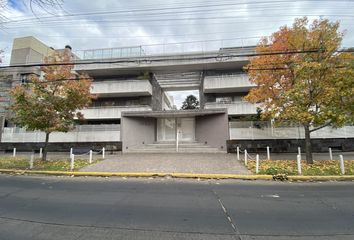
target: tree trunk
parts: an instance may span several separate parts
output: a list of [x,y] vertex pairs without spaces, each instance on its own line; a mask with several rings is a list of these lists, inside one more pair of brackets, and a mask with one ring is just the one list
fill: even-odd
[[305,144],[306,158],[306,162],[309,164],[313,164],[312,151],[312,147],[311,143],[310,132],[309,125],[304,125],[305,131]]
[[47,159],[47,147],[49,140],[49,136],[50,132],[46,132],[45,141],[45,142],[42,153],[42,161],[46,161]]

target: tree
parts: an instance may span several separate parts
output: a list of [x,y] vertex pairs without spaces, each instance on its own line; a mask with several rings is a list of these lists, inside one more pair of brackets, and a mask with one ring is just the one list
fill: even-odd
[[[64,0],[24,0],[20,1],[16,0],[18,1],[6,1],[4,2],[0,1],[0,23],[3,22],[7,22],[5,21],[9,19],[3,14],[2,14],[1,10],[5,10],[10,7],[8,6],[14,5],[18,8],[18,5],[22,5],[30,9],[33,14],[38,18],[39,18],[35,12],[36,8],[45,12],[53,15],[59,10],[64,10],[62,7]],[[55,10],[51,13],[50,10]]]
[[199,107],[199,101],[197,99],[194,95],[189,95],[189,97],[188,95],[182,104],[181,110],[196,109],[200,108]]
[[42,160],[45,161],[47,154],[47,147],[50,133],[54,131],[66,132],[73,128],[74,124],[75,118],[82,119],[83,117],[81,113],[77,111],[89,105],[92,97],[90,93],[91,80],[87,74],[76,74],[73,70],[74,66],[70,64],[71,58],[70,51],[67,50],[63,53],[56,52],[45,59],[45,63],[54,64],[41,67],[41,71],[44,73],[43,78],[36,75],[31,75],[29,82],[25,84],[14,87],[10,92],[12,100],[10,108],[14,115],[12,119],[15,123],[29,130],[40,130],[45,132],[45,141]]
[[313,21],[310,25],[307,18],[295,19],[292,27],[284,26],[270,36],[262,38],[256,48],[256,56],[251,58],[250,63],[244,68],[249,72],[250,81],[258,86],[251,90],[245,99],[253,103],[260,103],[263,110],[262,118],[267,119],[273,119],[277,122],[290,122],[302,125],[305,131],[306,161],[313,164],[310,134],[315,131],[327,126],[340,127],[347,123],[353,122],[354,104],[354,56],[349,52],[339,50],[343,36],[339,29],[339,23],[323,19]]

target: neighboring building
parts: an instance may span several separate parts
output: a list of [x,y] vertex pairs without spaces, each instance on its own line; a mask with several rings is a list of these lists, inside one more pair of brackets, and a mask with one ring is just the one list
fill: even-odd
[[[293,127],[273,128],[270,122],[251,122],[257,116],[257,105],[246,102],[243,98],[254,85],[249,82],[247,74],[243,71],[243,67],[249,62],[249,53],[254,53],[254,47],[246,47],[224,48],[214,51],[177,54],[146,55],[141,47],[101,49],[83,51],[75,57],[76,61],[75,71],[87,73],[94,79],[92,85],[92,93],[98,96],[93,102],[91,107],[81,111],[86,119],[84,125],[79,125],[74,131],[67,133],[52,133],[50,142],[85,142],[89,143],[98,142],[122,142],[122,152],[136,152],[175,151],[177,145],[180,150],[187,151],[214,152],[227,150],[227,140],[244,141],[255,149],[262,148],[273,139],[293,139],[297,141],[303,137],[303,128]],[[41,62],[43,58],[53,50],[32,37],[15,39],[11,61],[11,65]],[[200,110],[176,110],[171,96],[166,92],[180,90],[199,90]],[[43,132],[28,132],[19,128],[4,128],[1,142],[40,142],[44,140]],[[350,138],[351,143],[354,136],[354,129],[351,125],[339,130],[324,128],[312,136],[316,138]],[[34,72],[38,74],[38,68],[18,68],[13,75],[13,83],[25,78],[26,74]],[[266,142],[260,147],[248,140],[262,139]],[[10,86],[9,82],[4,81],[5,88]],[[229,150],[235,146],[229,144]]]
[[49,47],[37,39],[31,36],[19,38],[14,39],[14,40],[11,54],[10,65],[16,65],[25,64],[38,63],[43,62],[43,58],[54,52],[53,48]]

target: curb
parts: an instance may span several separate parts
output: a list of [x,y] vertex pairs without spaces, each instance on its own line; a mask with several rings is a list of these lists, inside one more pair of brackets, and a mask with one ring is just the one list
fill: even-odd
[[229,179],[252,180],[271,180],[274,178],[270,175],[249,175],[227,174],[206,174],[184,173],[172,173],[138,172],[88,172],[66,171],[47,171],[27,170],[5,169],[0,169],[0,173],[14,174],[18,175],[31,174],[50,175],[63,176],[85,176],[108,177],[161,177],[184,178],[188,178],[211,179]]
[[[164,173],[142,172],[96,172],[58,171],[45,171],[27,170],[5,169],[0,169],[0,173],[21,175],[28,174],[43,175],[66,176],[84,176],[107,177],[136,177],[134,178],[143,177],[164,177],[181,178],[185,178],[192,179],[190,178],[205,179],[226,179],[249,180],[269,180],[273,181],[275,180],[272,175],[252,175],[230,174],[209,174],[187,173]],[[349,176],[287,176],[287,181],[354,181],[354,174]]]
[[354,175],[338,175],[334,176],[288,176],[288,180],[291,181],[354,181]]

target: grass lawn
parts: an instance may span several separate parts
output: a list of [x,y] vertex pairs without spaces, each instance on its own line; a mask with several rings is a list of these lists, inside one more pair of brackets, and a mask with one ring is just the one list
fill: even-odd
[[[259,174],[272,175],[282,174],[291,175],[298,175],[297,170],[297,165],[296,160],[260,160],[259,170]],[[301,162],[302,171],[302,175],[314,176],[317,175],[341,175],[340,164],[338,160],[318,160],[313,162],[315,164],[307,164],[305,160]],[[354,160],[345,160],[345,175],[354,175]],[[256,165],[256,160],[249,160],[247,165],[248,169],[255,173]]]
[[[44,162],[39,159],[35,159],[34,162],[33,166],[33,170],[37,170],[60,171],[70,171],[70,160],[68,159],[56,160],[51,160]],[[0,157],[0,169],[10,169],[29,170],[29,158],[13,157]],[[88,159],[75,159],[74,170],[78,170],[83,167],[90,165]],[[93,164],[98,162],[102,160],[94,160],[93,159],[92,164]]]

